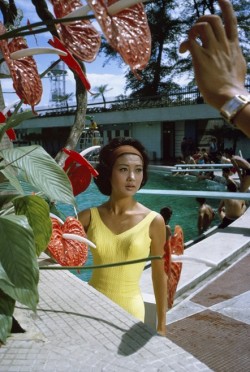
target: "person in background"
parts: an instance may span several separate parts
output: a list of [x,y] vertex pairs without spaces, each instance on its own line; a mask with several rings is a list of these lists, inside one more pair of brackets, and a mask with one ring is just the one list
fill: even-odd
[[226,185],[228,185],[230,183],[234,183],[236,186],[237,188],[237,184],[236,183],[232,178],[233,172],[232,174],[231,168],[222,168],[222,176],[225,180]]
[[172,236],[171,227],[169,226],[169,222],[171,218],[172,214],[172,208],[168,206],[164,207],[160,210],[160,213],[164,219],[166,227],[166,240],[167,240]]
[[226,148],[223,152],[219,152],[217,155],[218,160],[220,164],[231,164],[231,159],[232,155],[230,155],[230,151],[227,149]]
[[188,146],[188,155],[192,155],[195,151],[196,147],[192,138],[190,137],[189,136],[187,140]]
[[216,162],[217,152],[218,152],[217,139],[214,137],[212,137],[210,142],[209,145],[209,156],[214,163]]
[[[113,138],[107,145],[101,148],[99,155],[99,162],[96,168],[99,174],[94,180],[100,192],[108,197],[107,201],[96,207],[85,210],[79,213],[79,220],[82,224],[89,238],[96,246],[92,251],[94,265],[145,258],[150,255],[163,257],[166,238],[166,230],[164,218],[158,213],[147,208],[135,199],[135,194],[147,181],[147,171],[149,159],[143,145],[135,138]],[[89,284],[105,295],[139,320],[144,321],[145,309],[139,283],[145,264],[145,262],[135,264],[102,268],[93,271]],[[152,278],[157,310],[157,331],[159,335],[166,336],[167,286],[167,276],[164,270],[164,260],[152,260]]]
[[215,214],[211,206],[206,203],[206,199],[204,198],[196,198],[196,200],[199,204],[198,217],[198,229],[199,235],[200,235],[209,228],[215,216]]
[[195,152],[192,154],[193,160],[194,158],[195,163],[199,163],[198,162],[202,155],[200,148],[196,148]]
[[233,157],[232,155],[231,161],[235,169],[238,174],[240,182],[240,186],[239,191],[242,192],[247,192],[250,187],[250,163],[245,159],[239,156],[234,155]]
[[[223,199],[220,203],[218,209],[219,217],[220,215],[221,222],[218,227],[219,228],[224,228],[231,224],[233,222],[238,218],[243,215],[246,209],[246,205],[244,200],[234,199]],[[237,186],[235,183],[231,182],[227,184],[227,191],[230,192],[237,192]]]
[[180,53],[190,52],[191,54],[196,82],[205,102],[221,112],[222,117],[232,125],[238,128],[250,138],[250,97],[249,93],[245,87],[246,69],[246,61],[242,53],[239,43],[237,27],[237,20],[230,0],[218,0],[224,22],[224,26],[221,18],[217,15],[205,15],[199,18],[189,31],[187,39],[179,46]]
[[188,141],[186,137],[184,137],[181,143],[181,149],[182,157],[183,161],[186,161],[186,158],[189,154],[189,146]]

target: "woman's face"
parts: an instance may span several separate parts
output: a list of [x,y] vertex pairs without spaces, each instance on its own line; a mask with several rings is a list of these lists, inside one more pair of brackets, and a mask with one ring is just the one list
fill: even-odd
[[139,155],[131,154],[125,154],[118,157],[114,163],[111,176],[111,181],[110,179],[112,190],[112,194],[116,194],[122,196],[131,196],[135,194],[139,189],[141,185],[143,178],[143,164],[142,160]]

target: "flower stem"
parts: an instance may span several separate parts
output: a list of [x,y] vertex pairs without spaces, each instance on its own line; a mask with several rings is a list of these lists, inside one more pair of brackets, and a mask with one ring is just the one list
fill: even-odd
[[140,259],[127,261],[118,262],[106,264],[99,265],[81,266],[40,266],[39,269],[42,270],[67,270],[71,269],[84,270],[88,270],[95,269],[112,267],[126,265],[134,264],[146,261],[154,260],[164,258],[161,256],[148,256],[148,257]]

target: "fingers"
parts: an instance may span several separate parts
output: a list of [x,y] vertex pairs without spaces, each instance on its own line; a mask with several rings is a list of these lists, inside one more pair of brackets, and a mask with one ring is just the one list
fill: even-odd
[[224,45],[229,41],[234,42],[238,42],[237,21],[231,2],[228,0],[219,0],[219,4],[221,8],[222,12],[222,16],[224,21],[224,26],[221,18],[216,15],[209,15],[201,16],[193,27],[189,30],[188,40],[182,42],[179,49],[180,53],[184,53],[188,50],[191,50],[191,46],[195,44],[190,41],[192,40],[197,42],[197,38],[201,39],[203,48],[207,48],[212,45],[217,41],[222,45]]
[[197,23],[191,28],[188,35],[188,39],[181,43],[179,49],[180,53],[184,53],[188,50],[191,52],[197,51],[202,47],[207,48],[217,42],[215,34],[212,27],[211,27],[210,23],[206,22],[207,18],[206,16],[205,18],[205,22],[202,22],[203,18],[202,16]]
[[235,41],[238,37],[237,24],[237,19],[232,6],[231,2],[228,0],[219,0],[219,4],[222,12],[222,16],[224,20],[226,34],[228,39],[231,41]]
[[204,16],[200,17],[195,26],[196,26],[200,33],[200,35],[204,44],[204,48],[210,46],[207,44],[212,44],[217,41],[220,43],[224,43],[227,39],[224,26],[220,17],[216,15],[206,15],[208,16]]

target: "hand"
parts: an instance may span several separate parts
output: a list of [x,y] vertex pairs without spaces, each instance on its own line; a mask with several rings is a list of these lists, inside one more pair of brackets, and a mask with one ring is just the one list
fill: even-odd
[[[220,109],[225,102],[237,94],[249,94],[244,87],[246,71],[246,63],[239,45],[237,29],[237,21],[230,0],[219,0],[219,4],[221,8],[225,26],[223,26],[222,19],[216,15],[208,15],[200,17],[195,25],[189,30],[188,40],[184,41],[180,46],[180,52],[183,53],[189,50],[192,56],[193,63],[196,81],[200,91],[203,96],[205,101],[216,109]],[[196,39],[201,39],[201,45]]]

